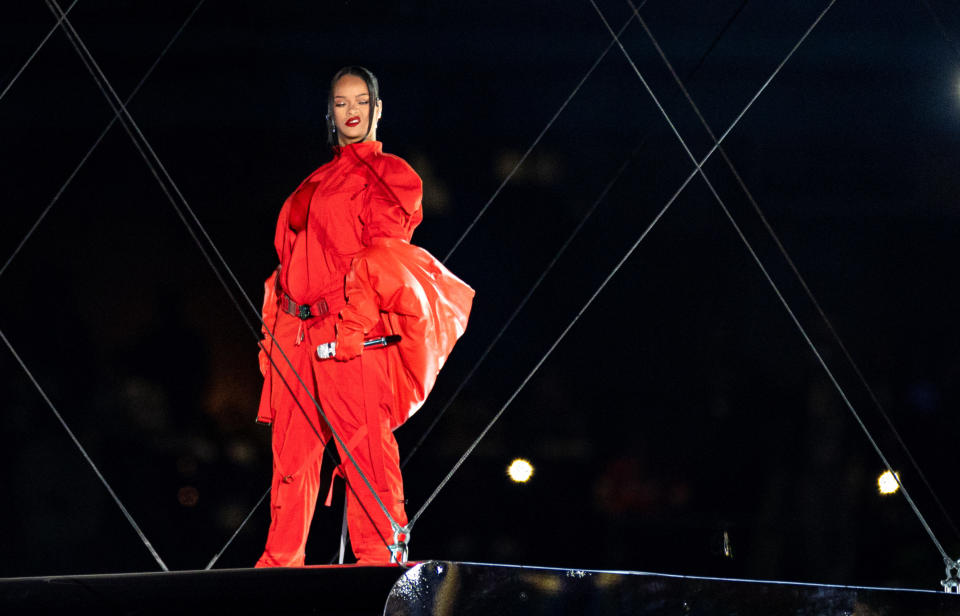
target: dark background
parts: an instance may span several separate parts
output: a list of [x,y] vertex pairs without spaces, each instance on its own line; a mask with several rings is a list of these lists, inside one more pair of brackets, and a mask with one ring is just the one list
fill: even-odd
[[[527,385],[415,527],[410,557],[932,588],[943,578],[942,558],[901,495],[880,497],[875,483],[884,466],[700,177],[691,183]],[[704,169],[950,556],[959,558],[957,472],[960,303],[955,272],[960,158],[960,9],[952,2],[839,0],[724,143],[730,158],[845,343],[946,510],[941,510],[719,155]],[[336,68],[356,62],[380,76],[385,110],[378,138],[423,175],[425,218],[413,241],[443,258],[611,40],[590,2],[231,2],[207,0],[131,104],[130,111],[254,304],[276,260],[271,243],[278,207],[302,178],[329,158],[322,131],[327,81]],[[269,433],[253,423],[259,392],[256,341],[119,124],[107,135],[0,278],[0,327],[166,562],[173,569],[200,569],[218,552],[269,485]],[[397,433],[402,456],[410,450],[623,163],[630,162],[528,304],[405,469],[409,512],[415,512],[688,175],[693,167],[622,54],[612,49],[446,264],[477,291],[471,322],[425,407]],[[2,392],[0,576],[157,570],[156,564],[9,351],[0,352]],[[0,103],[0,257],[8,258],[110,119],[110,109],[62,33],[57,31]],[[650,0],[640,12],[682,76],[713,128],[721,134],[826,6],[818,2]],[[143,4],[81,0],[69,16],[118,92],[125,98],[195,6],[192,1]],[[628,50],[698,159],[712,144],[636,22],[622,36]],[[54,22],[44,3],[23,3],[0,18],[0,88],[7,84]],[[216,566],[250,567],[262,550],[269,514],[261,506]],[[328,563],[339,540],[340,509],[318,511],[307,563]],[[518,455],[532,460],[537,472],[526,485],[510,484],[504,469]],[[598,2],[616,29],[631,15],[625,2]]]

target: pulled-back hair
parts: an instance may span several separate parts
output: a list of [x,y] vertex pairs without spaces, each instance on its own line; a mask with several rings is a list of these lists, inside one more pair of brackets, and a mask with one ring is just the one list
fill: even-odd
[[367,131],[361,140],[365,140],[370,133],[374,124],[374,115],[376,106],[380,99],[379,94],[379,85],[376,76],[369,70],[360,66],[348,66],[342,68],[335,73],[331,80],[329,89],[326,119],[328,143],[332,146],[340,145],[336,133],[333,106],[334,87],[339,79],[347,75],[359,77],[365,82],[370,98],[368,124]]

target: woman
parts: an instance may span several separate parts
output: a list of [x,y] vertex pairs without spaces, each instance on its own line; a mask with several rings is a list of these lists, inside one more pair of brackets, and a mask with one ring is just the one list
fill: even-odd
[[[391,431],[422,403],[446,355],[465,327],[472,292],[423,250],[407,244],[421,219],[422,181],[403,159],[382,152],[382,144],[376,140],[377,124],[383,109],[376,77],[363,67],[346,67],[334,74],[328,99],[327,128],[335,158],[309,175],[282,206],[274,241],[281,264],[265,285],[264,332],[260,360],[265,379],[257,421],[272,424],[273,474],[271,501],[271,524],[265,550],[256,566],[303,566],[304,548],[317,499],[323,446],[333,435],[342,460],[338,470],[347,480],[347,520],[352,549],[359,563],[390,562],[396,529],[407,525],[397,443]],[[408,357],[395,348],[363,351],[363,340],[395,333],[405,333]],[[412,317],[408,305],[424,305],[427,296],[440,298],[435,304],[453,309]],[[426,387],[413,386],[400,373],[424,357],[429,360],[418,382]],[[317,345],[336,341],[334,360],[320,360],[316,353]],[[402,282],[387,290],[388,278]],[[314,398],[327,418],[320,417]]]

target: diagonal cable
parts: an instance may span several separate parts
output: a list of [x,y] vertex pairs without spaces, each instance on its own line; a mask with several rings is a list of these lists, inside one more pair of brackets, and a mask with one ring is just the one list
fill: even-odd
[[[420,449],[439,422],[496,345],[573,241],[619,179],[646,144],[647,140],[645,136],[616,171],[586,212],[569,236],[514,310],[502,325],[499,330],[444,405],[436,415],[416,443],[406,455],[401,464],[401,469],[405,468],[416,452]],[[726,33],[750,0],[743,0],[714,38],[693,68],[687,74],[687,80],[692,79],[702,66],[706,59]],[[622,34],[623,28],[617,33]]]
[[[816,346],[791,308],[780,290],[712,184],[670,119],[666,119],[688,157],[697,167],[697,171],[721,208],[786,311],[846,405],[865,434],[868,440],[886,468],[896,477],[890,464],[859,415]],[[910,496],[908,491],[899,478],[897,480],[907,501],[947,565],[951,566],[955,563],[946,552]],[[642,74],[621,42],[617,38],[617,43],[625,57],[651,97],[656,98]],[[594,7],[610,34],[616,38],[616,34],[605,18],[594,0],[589,0]],[[815,26],[837,0],[831,0],[817,19]],[[657,102],[662,112],[667,115]],[[720,147],[718,142],[715,147]]]
[[[64,15],[63,24],[65,33],[123,126],[186,227],[248,325],[259,340],[259,335],[242,308],[194,230],[189,224],[183,211],[188,212],[251,308],[256,314],[261,323],[259,312],[243,289],[232,270],[229,266],[153,149],[111,85],[69,20]],[[309,393],[309,389],[295,369],[294,374],[315,405],[319,415],[326,423],[341,449],[348,457],[393,528],[403,530],[390,513],[342,439],[333,427],[318,401]],[[272,332],[265,329],[274,342],[273,348],[279,350],[285,361],[292,367],[291,362],[273,336]],[[63,14],[56,0],[45,0],[55,16]],[[171,188],[175,191],[183,204],[182,210],[170,192]],[[169,188],[160,176],[160,170],[169,184]],[[320,433],[311,425],[319,438]]]
[[[613,45],[612,40],[601,53],[554,114],[504,179],[454,244],[442,261],[446,263],[499,195],[544,136],[609,52]],[[622,25],[618,32],[621,35],[633,19],[633,15]],[[646,4],[647,0],[643,0],[640,6]]]
[[501,326],[497,334],[492,338],[471,369],[461,381],[453,393],[428,426],[420,438],[407,454],[401,465],[401,469],[405,467],[410,460],[425,442],[436,426],[471,379],[510,326],[557,263],[613,187],[633,161],[638,148],[618,169],[604,187],[580,221],[507,319]]
[[[572,320],[562,331],[553,343],[477,438],[469,447],[411,520],[408,526],[412,526],[450,480],[513,401],[582,316],[640,245],[649,233],[710,158],[766,89],[824,16],[835,0],[831,0],[830,4],[813,23],[738,114],[713,146],[699,162],[694,159],[696,168],[691,172],[626,253],[588,299]],[[661,113],[672,128],[673,124],[656,97],[648,90]],[[604,23],[609,31],[609,25],[604,18]],[[599,11],[595,4],[590,0],[597,12]],[[679,136],[674,128],[675,135]]]
[[[211,559],[204,568],[204,570],[211,570],[216,563],[226,551],[270,493],[272,489],[272,484],[257,501],[220,550]],[[345,487],[355,495],[356,502],[373,527],[385,547],[390,550],[390,542],[383,536],[374,519],[350,482],[344,477]],[[323,440],[322,436],[310,419],[300,402],[294,396],[294,401],[306,418],[309,425],[319,439]],[[333,455],[329,448],[324,446],[323,453],[335,466],[338,461]],[[278,370],[278,375],[290,394],[293,395],[293,391],[290,385]],[[276,363],[271,359],[275,369],[277,368]]]
[[[858,378],[860,382],[892,433],[948,523],[959,538],[960,532],[938,496],[876,394],[819,302],[754,197],[731,160],[723,148],[719,146],[718,151],[747,198],[763,225],[829,331],[833,339]],[[711,138],[716,141],[715,135],[670,62],[648,26],[639,14],[639,7],[634,7],[632,0],[627,0],[652,43],[705,129]]]
[[91,458],[37,380],[2,331],[0,329],[0,337],[56,417],[103,485],[155,560],[164,572],[169,570],[144,533],[123,504],[97,466]]
[[232,543],[239,534],[251,517],[264,501],[271,491],[273,485],[270,485],[254,506],[238,526],[223,547],[215,554],[204,568],[204,570],[210,570]]
[[[50,29],[42,39],[38,45],[0,93],[0,102],[5,97],[14,84],[44,46],[62,22],[63,18],[58,18],[56,23]],[[64,13],[64,17],[73,9],[79,0],[74,0]]]
[[[0,269],[0,278],[25,245],[84,165],[116,122],[119,116],[114,115],[106,126],[56,192],[54,196],[38,217]],[[199,0],[196,5],[152,64],[142,77],[123,103],[125,107],[128,106],[163,58],[179,37],[205,0]],[[58,18],[56,29],[63,20]]]
[[[591,66],[523,155],[456,242],[444,259],[444,263],[448,260],[500,193],[529,155],[586,81],[592,74],[613,46],[612,40]],[[470,372],[461,382],[457,389],[428,427],[418,442],[405,458],[401,466],[403,468],[423,443],[466,384],[520,311],[547,274],[544,273],[505,324]],[[570,242],[619,176],[627,166],[626,162],[592,207],[590,213],[585,217],[567,243]],[[213,559],[208,567],[212,565],[229,545],[240,529],[238,528],[219,554]],[[261,498],[239,527],[246,524],[254,510],[258,508],[263,499]],[[623,32],[632,20],[632,16],[620,27],[619,34]],[[558,254],[547,270],[551,268],[561,254]],[[643,0],[642,6],[648,0]],[[566,249],[566,244],[561,253]]]
[[[434,418],[418,441],[400,464],[403,469],[428,437],[498,341],[569,245],[623,172],[627,169],[635,151],[628,160],[624,163],[604,189],[550,264],[504,324],[470,371]],[[613,46],[612,40],[594,62],[544,128],[494,193],[448,253],[444,261],[449,258],[503,189],[582,86],[595,70]],[[224,547],[210,563],[208,568],[217,560],[263,500],[262,496],[250,513]],[[631,21],[632,17],[623,24],[618,32],[622,34]],[[714,42],[707,53],[713,48]],[[642,6],[648,0],[643,0]]]

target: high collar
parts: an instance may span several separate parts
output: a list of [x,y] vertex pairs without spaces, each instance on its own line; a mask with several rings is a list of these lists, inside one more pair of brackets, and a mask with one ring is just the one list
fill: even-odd
[[364,158],[382,154],[382,142],[373,140],[349,144],[342,146],[335,146],[334,151],[337,157],[346,154],[353,158],[354,156]]

